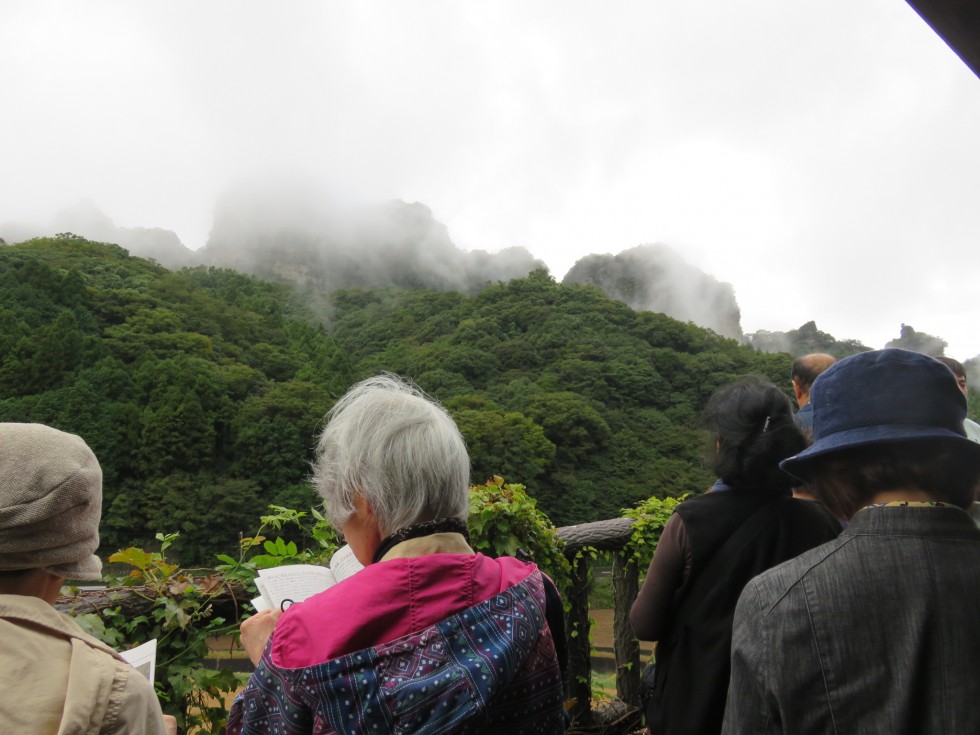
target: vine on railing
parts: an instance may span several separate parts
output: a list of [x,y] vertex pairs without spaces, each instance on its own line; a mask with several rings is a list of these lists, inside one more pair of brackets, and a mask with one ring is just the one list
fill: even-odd
[[679,503],[689,496],[685,495],[678,497],[670,497],[664,498],[652,497],[640,502],[634,507],[623,511],[624,516],[634,520],[631,537],[628,546],[632,553],[633,558],[641,569],[645,569],[649,564],[664,527]]
[[519,484],[505,484],[503,478],[495,476],[485,484],[471,487],[468,523],[473,548],[489,556],[517,556],[523,551],[562,588],[568,581],[569,563],[563,553],[564,545],[550,519],[537,508],[536,500],[527,493],[524,486]]
[[626,714],[616,708],[618,721],[629,725],[636,722],[640,691],[639,672],[639,647],[628,621],[629,609],[637,593],[640,568],[648,564],[663,528],[680,499],[651,498],[624,512],[624,517],[560,528],[558,532],[566,544],[566,552],[572,563],[570,584],[565,590],[569,608],[569,647],[571,712],[577,726],[583,731],[590,732],[597,726],[592,708],[590,619],[588,602],[592,577],[591,565],[597,550],[610,551],[613,562],[614,627],[613,640],[616,665],[616,690]]

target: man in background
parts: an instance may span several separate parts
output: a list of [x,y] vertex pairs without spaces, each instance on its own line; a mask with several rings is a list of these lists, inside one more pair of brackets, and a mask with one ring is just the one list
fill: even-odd
[[810,402],[810,391],[813,383],[819,375],[836,362],[835,358],[829,354],[815,353],[797,357],[792,366],[791,380],[799,410],[795,416],[796,423],[803,433],[809,444],[813,437],[813,421],[812,414],[813,408]]
[[[969,391],[967,382],[967,378],[964,366],[958,361],[950,357],[942,356],[936,358],[951,370],[963,395],[968,398]],[[980,443],[980,424],[967,417],[964,421],[964,428],[968,438],[972,441]]]
[[[969,391],[965,369],[961,362],[949,357],[942,356],[936,358],[950,369],[954,376],[961,391],[967,399]],[[964,421],[964,428],[967,438],[980,444],[980,424],[967,417]],[[974,502],[968,511],[976,524],[980,527],[980,502]],[[977,492],[980,493],[980,487]]]

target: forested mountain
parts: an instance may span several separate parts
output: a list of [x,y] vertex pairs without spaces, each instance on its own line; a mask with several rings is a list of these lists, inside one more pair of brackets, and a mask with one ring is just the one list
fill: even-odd
[[[224,268],[299,287],[320,317],[330,317],[330,293],[340,289],[424,289],[475,295],[488,284],[522,278],[546,265],[520,246],[494,253],[461,250],[452,240],[447,229],[424,204],[399,201],[343,207],[299,181],[247,182],[229,189],[218,202],[208,243],[197,251],[186,248],[171,230],[118,226],[89,200],[61,210],[48,222],[0,222],[0,242],[15,243],[50,233],[81,233],[89,240],[117,243],[139,257],[152,259],[170,269],[198,266]],[[577,261],[561,282],[566,285],[592,285],[637,311],[660,312],[738,340],[760,351],[799,354],[826,352],[840,357],[871,349],[855,339],[839,339],[818,329],[813,320],[786,332],[760,330],[746,334],[742,332],[739,307],[732,287],[686,262],[678,253],[665,245],[642,245],[614,255],[589,255]],[[901,336],[887,345],[942,355],[946,342],[903,325]],[[972,384],[980,383],[978,359],[966,360]]]
[[[243,183],[229,189],[218,202],[210,235],[205,246],[195,252],[183,246],[173,232],[157,229],[118,227],[89,201],[61,210],[49,223],[0,223],[0,237],[11,243],[55,233],[74,232],[93,240],[118,243],[135,255],[152,259],[169,268],[202,265],[226,268],[267,279],[288,281],[324,293],[343,288],[419,288],[475,294],[487,284],[522,277],[546,265],[521,246],[493,252],[463,250],[453,242],[447,229],[424,204],[395,200],[379,204],[341,206],[328,197],[318,195],[315,188],[288,181]],[[732,288],[688,264],[667,246],[641,246],[614,256],[586,256],[575,265],[563,281],[599,286],[604,292],[638,310],[659,311],[735,338],[741,338],[740,315]]]
[[63,208],[47,221],[0,222],[0,236],[5,242],[16,243],[39,237],[53,236],[57,233],[78,233],[90,240],[118,244],[133,254],[154,260],[168,268],[172,269],[199,264],[199,255],[183,245],[175,232],[161,228],[127,227],[118,226],[90,200],[83,200],[71,206]]
[[650,311],[666,313],[682,321],[689,321],[713,330],[721,335],[737,339],[742,337],[739,309],[732,286],[721,282],[688,263],[676,252],[664,245],[643,245],[622,252],[616,255],[590,255],[578,260],[562,281],[566,284],[582,284],[598,286],[608,296],[623,302],[638,311]]
[[312,436],[332,398],[349,384],[349,367],[341,350],[294,302],[290,289],[225,270],[197,269],[174,273],[148,261],[128,256],[122,248],[74,239],[45,239],[0,249],[0,421],[38,421],[82,435],[103,464],[105,494],[102,532],[106,549],[149,541],[156,530],[181,530],[187,552],[213,544],[233,549],[240,530],[247,532],[270,501],[308,505],[312,499],[305,481]]
[[706,398],[721,384],[753,371],[788,387],[789,355],[763,354],[704,329],[656,313],[636,312],[593,287],[559,285],[544,270],[470,294],[425,290],[345,290],[329,296],[329,323],[310,310],[310,294],[224,269],[201,267],[172,272],[114,246],[61,237],[0,248],[0,421],[39,421],[84,436],[101,460],[105,477],[103,550],[148,542],[156,531],[181,531],[184,559],[206,559],[214,549],[231,550],[269,502],[308,508],[315,500],[306,480],[317,429],[331,402],[356,380],[384,369],[408,376],[445,403],[461,427],[472,454],[474,481],[496,474],[524,484],[558,525],[610,517],[645,497],[703,490],[712,479],[701,461],[706,442],[700,415]]
[[884,347],[891,348],[897,348],[909,350],[932,356],[943,356],[947,345],[946,341],[923,332],[918,332],[911,326],[902,324],[899,337],[888,342]]

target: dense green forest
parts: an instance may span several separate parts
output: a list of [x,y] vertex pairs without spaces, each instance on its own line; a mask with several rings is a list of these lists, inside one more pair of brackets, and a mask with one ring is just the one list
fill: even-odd
[[181,561],[208,561],[214,551],[234,549],[269,503],[306,508],[317,501],[307,481],[317,429],[333,401],[354,381],[384,369],[410,377],[446,405],[462,429],[472,455],[474,483],[496,474],[523,483],[557,526],[614,516],[646,497],[698,492],[710,484],[700,410],[718,386],[748,373],[762,374],[788,389],[791,356],[761,353],[701,328],[653,312],[635,312],[593,287],[559,285],[543,270],[505,284],[489,284],[476,295],[418,290],[340,291],[324,297],[226,270],[201,267],[172,272],[117,247],[67,235],[0,248],[0,421],[38,421],[82,435],[95,451],[104,469],[103,554],[131,544],[148,545],[157,531],[179,531]]

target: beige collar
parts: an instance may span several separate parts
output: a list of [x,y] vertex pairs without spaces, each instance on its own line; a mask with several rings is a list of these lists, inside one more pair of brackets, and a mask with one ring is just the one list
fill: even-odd
[[382,558],[382,562],[394,559],[405,558],[413,558],[431,554],[447,553],[454,554],[475,555],[474,551],[467,543],[462,534],[451,532],[447,533],[437,533],[407,540],[393,546]]
[[76,638],[86,643],[89,647],[99,649],[122,661],[117,652],[105,643],[83,631],[79,625],[68,616],[60,613],[50,604],[38,598],[31,596],[3,594],[0,598],[0,618],[21,623],[26,623],[49,633],[68,638]]

